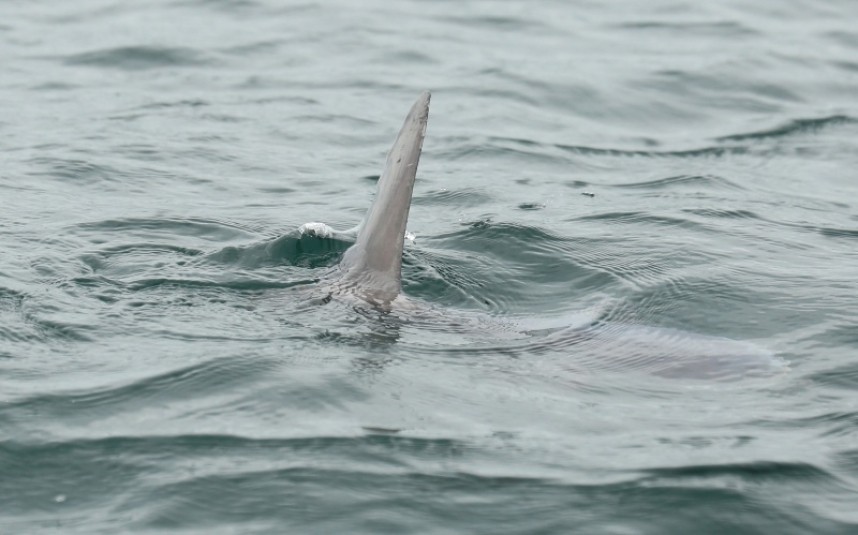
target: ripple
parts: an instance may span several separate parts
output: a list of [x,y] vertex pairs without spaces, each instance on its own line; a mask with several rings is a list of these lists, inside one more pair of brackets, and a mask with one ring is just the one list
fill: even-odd
[[[814,374],[811,378],[816,382],[822,385],[844,389],[849,391],[858,390],[858,366],[854,365],[848,365],[835,368]],[[858,337],[854,332],[854,326],[849,327],[851,338],[851,343],[852,347],[858,347]]]
[[739,219],[762,220],[762,218],[756,213],[749,210],[725,208],[696,208],[692,209],[682,209],[683,212],[702,216],[723,219]]
[[488,282],[480,273],[490,268],[486,263],[473,259],[467,262],[457,254],[439,250],[418,250],[406,256],[403,266],[403,291],[408,295],[454,306],[461,306],[490,304],[488,300],[480,297],[486,294],[485,287]]
[[464,224],[467,228],[453,233],[441,234],[434,238],[441,240],[451,240],[458,244],[468,245],[474,241],[484,242],[486,246],[491,242],[502,247],[509,247],[510,243],[541,245],[562,242],[566,240],[538,227],[509,223],[494,223],[483,221],[478,221]]
[[685,228],[700,231],[708,231],[707,227],[702,224],[686,218],[674,217],[653,214],[648,212],[605,212],[590,215],[580,216],[570,219],[573,221],[594,221],[606,224],[615,224],[639,226],[642,224],[651,225],[657,227],[664,227]]
[[839,238],[858,239],[858,228],[854,229],[839,228],[825,227],[821,227],[817,229],[822,236],[830,237]]
[[[62,516],[64,511],[58,508],[66,502],[77,510],[91,511],[116,506],[125,492],[139,484],[139,479],[147,470],[145,463],[130,461],[120,451],[108,447],[90,448],[73,443],[61,443],[46,445],[23,444],[5,440],[0,443],[0,463],[3,467],[4,478],[0,478],[0,492],[4,497],[4,524],[14,524],[14,518],[20,518],[28,513],[40,518]],[[31,519],[27,522],[22,519],[22,525],[34,526],[40,522]]]
[[673,188],[679,186],[702,187],[706,187],[718,189],[731,189],[742,190],[742,187],[726,178],[714,175],[678,175],[647,181],[612,185],[613,187],[634,189],[638,188],[659,190],[657,189]]
[[91,342],[94,326],[74,321],[78,318],[73,314],[66,313],[53,304],[39,303],[27,294],[0,287],[0,339],[12,342],[33,342],[46,343],[52,346],[60,346],[74,342]]
[[475,278],[465,283],[466,291],[475,301],[488,304],[494,311],[521,310],[525,307],[546,307],[550,303],[555,303],[557,295],[568,295],[570,288],[585,287],[592,283],[591,277],[601,277],[580,260],[584,252],[579,250],[582,241],[562,238],[536,226],[484,221],[478,221],[465,225],[462,230],[444,234],[425,240],[432,247],[439,247],[460,258],[454,265],[465,268],[464,273],[472,273]]
[[843,125],[850,125],[858,123],[858,120],[851,117],[840,115],[826,117],[806,119],[794,119],[781,126],[766,130],[748,133],[734,134],[717,138],[720,141],[724,142],[765,140],[771,138],[780,138],[797,135],[813,134],[825,129]]
[[[643,32],[664,32],[668,34],[688,34],[697,37],[704,35],[715,37],[733,36],[739,38],[743,38],[760,35],[755,29],[734,20],[711,21],[695,21],[691,20],[679,21],[637,20],[633,22],[628,22],[617,24],[617,28]],[[673,37],[683,38],[677,35]]]
[[94,51],[69,55],[64,58],[65,63],[71,65],[78,65],[128,70],[143,70],[170,67],[194,67],[211,64],[211,60],[205,57],[198,51],[190,48],[176,47],[136,46],[129,46]]
[[31,160],[32,165],[49,168],[47,171],[31,172],[33,176],[48,176],[94,184],[122,181],[122,173],[116,168],[86,160],[44,157],[36,157]]
[[251,237],[252,233],[239,224],[228,221],[219,220],[190,218],[184,219],[160,218],[124,218],[103,220],[81,223],[76,225],[70,229],[72,233],[99,235],[107,233],[120,233],[124,236],[135,237],[164,237],[187,236],[214,242],[220,242]]
[[151,279],[139,279],[128,282],[127,288],[135,293],[156,288],[165,288],[177,290],[192,290],[196,288],[219,288],[237,290],[287,289],[312,283],[316,280],[285,281],[277,282],[259,279],[222,281],[182,278],[171,279],[165,278],[155,278]]
[[533,164],[546,164],[550,165],[564,163],[563,154],[551,154],[548,146],[528,144],[524,147],[540,147],[536,150],[512,145],[508,143],[500,143],[496,141],[508,141],[504,138],[489,138],[488,142],[483,142],[471,140],[464,140],[444,150],[438,152],[436,156],[449,160],[468,160],[473,158],[488,159],[494,161],[503,159],[520,163],[527,162]]
[[479,27],[487,29],[497,29],[505,31],[545,31],[551,29],[544,21],[518,16],[488,15],[473,15],[461,15],[453,17],[441,17],[437,19],[439,20],[470,28]]
[[269,266],[287,265],[310,268],[328,267],[334,264],[348,247],[354,242],[335,235],[331,237],[320,237],[308,234],[289,234],[270,240],[238,246],[229,246],[207,254],[205,260],[211,263],[238,266],[249,269],[257,269]]
[[465,208],[489,204],[494,198],[483,191],[471,188],[464,188],[462,189],[451,190],[445,189],[421,193],[414,198],[413,204],[420,206],[429,206],[440,205],[452,207]]
[[[506,137],[492,137],[488,139],[507,145],[511,144],[529,148],[527,150],[519,149],[518,152],[532,156],[536,159],[549,162],[558,162],[560,153],[588,156],[630,158],[699,158],[718,157],[747,154],[750,150],[742,145],[706,147],[683,150],[634,150],[551,143],[544,143],[529,139]],[[559,152],[552,156],[551,152]],[[471,149],[472,153],[476,149]]]
[[132,109],[144,110],[178,108],[195,108],[209,106],[212,104],[202,99],[182,99],[174,101],[162,101],[149,103]]
[[31,339],[33,335],[30,329],[22,329],[22,325],[25,321],[24,302],[26,297],[23,293],[7,288],[0,287],[0,340],[15,341],[19,342]]
[[219,394],[226,388],[236,388],[241,384],[262,376],[274,368],[274,363],[261,359],[217,358],[197,364],[146,377],[121,386],[112,386],[59,393],[43,393],[6,403],[6,410],[25,412],[37,411],[70,421],[91,421],[137,407],[145,407],[148,400],[157,400],[162,403]]
[[720,157],[728,155],[739,155],[746,154],[749,150],[745,147],[738,146],[730,147],[705,147],[701,148],[676,151],[627,150],[584,146],[579,146],[556,144],[555,147],[569,153],[587,155],[603,156],[624,157],[667,158],[689,158],[712,157]]
[[809,486],[810,484],[837,487],[842,485],[833,474],[818,466],[804,462],[785,462],[761,461],[745,463],[730,463],[715,465],[699,465],[652,469],[648,470],[650,476],[644,483],[646,487],[658,487],[668,486],[676,488],[690,487],[697,488],[706,481],[721,479],[734,478],[739,482],[754,484],[779,484],[785,488],[791,486]]

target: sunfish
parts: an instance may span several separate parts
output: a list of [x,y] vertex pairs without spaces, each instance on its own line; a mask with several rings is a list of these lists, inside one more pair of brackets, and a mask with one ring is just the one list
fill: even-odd
[[[770,375],[787,369],[784,361],[768,351],[745,342],[675,330],[637,325],[606,324],[596,319],[582,323],[548,327],[542,319],[484,318],[435,310],[431,305],[421,306],[401,296],[401,267],[406,228],[417,170],[428,121],[430,95],[428,91],[421,94],[411,108],[387,156],[386,164],[378,182],[377,194],[358,231],[354,244],[347,249],[326,283],[324,303],[335,297],[354,296],[383,313],[402,313],[405,320],[425,324],[448,324],[457,330],[472,328],[491,331],[505,332],[534,350],[564,347],[578,356],[580,362],[595,370],[642,369],[659,376],[702,379],[727,378],[748,375]],[[321,223],[309,223],[301,226],[300,234],[322,237],[346,236]],[[470,349],[477,352],[502,349],[483,346]],[[507,350],[520,344],[512,343]]]

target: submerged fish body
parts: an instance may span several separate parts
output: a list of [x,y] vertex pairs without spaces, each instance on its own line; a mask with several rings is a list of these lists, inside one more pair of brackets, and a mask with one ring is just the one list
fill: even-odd
[[751,343],[717,336],[705,335],[670,328],[612,323],[597,323],[584,327],[573,327],[549,333],[530,332],[541,344],[567,348],[573,354],[576,367],[594,372],[624,372],[635,371],[668,379],[733,380],[748,377],[765,377],[777,375],[788,370],[787,363],[772,352]]
[[[561,325],[543,326],[540,322],[482,316],[474,313],[443,309],[401,296],[401,270],[406,227],[418,165],[428,121],[430,92],[423,92],[412,106],[388,154],[385,167],[378,182],[377,195],[358,230],[353,244],[345,250],[340,261],[324,281],[321,302],[326,303],[334,299],[349,301],[356,304],[353,308],[377,322],[377,332],[394,341],[398,339],[401,325],[408,325],[453,333],[471,332],[483,334],[477,338],[492,339],[503,338],[509,343],[500,348],[492,344],[476,343],[466,348],[472,354],[517,351],[532,353],[560,350],[569,354],[576,368],[585,368],[592,371],[635,370],[666,378],[729,379],[752,375],[774,375],[787,369],[785,362],[772,353],[746,342],[671,329],[599,322],[598,318]],[[299,231],[300,235],[322,238],[351,239],[355,231],[340,233],[321,223],[307,223]],[[446,351],[459,351],[460,347],[446,347]]]

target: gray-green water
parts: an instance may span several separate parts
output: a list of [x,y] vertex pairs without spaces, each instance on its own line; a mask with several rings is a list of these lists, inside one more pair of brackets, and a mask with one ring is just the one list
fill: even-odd
[[[455,2],[87,1],[3,2],[0,15],[0,533],[613,533],[857,533],[858,516],[858,3],[846,1]],[[369,206],[387,149],[413,99],[424,89],[433,89],[433,103],[409,226],[417,239],[405,249],[404,292],[442,316],[443,321],[378,316],[345,302],[313,303],[306,296],[349,243],[296,238],[295,228],[311,220],[351,228]],[[610,324],[653,326],[749,341],[791,363],[782,374],[687,379],[659,372],[660,361],[607,358],[584,350],[561,329],[591,314]],[[521,337],[505,325],[542,326],[543,336]]]

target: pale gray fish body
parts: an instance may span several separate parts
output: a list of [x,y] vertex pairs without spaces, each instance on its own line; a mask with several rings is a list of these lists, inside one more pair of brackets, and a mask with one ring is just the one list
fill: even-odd
[[[399,315],[405,323],[433,330],[441,327],[452,332],[484,333],[494,340],[498,337],[511,339],[511,344],[502,348],[487,346],[469,347],[468,352],[507,352],[519,350],[539,353],[552,348],[573,353],[578,363],[593,370],[638,369],[655,375],[691,378],[724,378],[756,373],[771,374],[785,370],[785,363],[770,352],[747,343],[675,330],[614,324],[593,325],[577,320],[559,327],[507,318],[489,318],[463,311],[439,310],[432,306],[411,301],[401,296],[401,273],[404,239],[418,165],[427,126],[430,92],[423,92],[413,105],[387,157],[386,164],[378,183],[376,196],[363,222],[358,228],[355,243],[345,251],[325,290],[325,303],[331,296],[346,297],[352,295],[384,313],[396,313],[384,323],[384,332],[393,340],[398,339]],[[321,223],[309,223],[301,227],[300,234],[321,237],[349,237]]]

